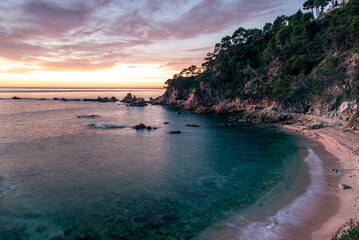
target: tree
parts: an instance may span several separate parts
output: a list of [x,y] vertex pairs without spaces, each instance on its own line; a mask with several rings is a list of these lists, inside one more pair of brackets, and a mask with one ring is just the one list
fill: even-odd
[[314,6],[314,0],[306,0],[308,1],[304,2],[303,6],[304,10],[309,10],[309,8],[312,12],[312,13],[314,17],[314,10],[313,12]]

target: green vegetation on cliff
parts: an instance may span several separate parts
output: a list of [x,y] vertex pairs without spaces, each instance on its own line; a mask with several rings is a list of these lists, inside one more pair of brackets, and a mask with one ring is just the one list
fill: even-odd
[[[234,32],[232,36],[227,36],[215,45],[213,52],[208,53],[201,70],[194,66],[185,69],[179,74],[174,75],[172,79],[167,80],[166,84],[177,89],[185,89],[189,93],[203,85],[215,88],[221,87],[225,89],[224,98],[239,98],[243,99],[250,98],[258,100],[265,98],[282,102],[291,102],[302,101],[314,96],[330,97],[324,90],[333,85],[348,85],[344,91],[340,93],[337,99],[339,105],[343,99],[358,99],[359,93],[359,74],[357,64],[353,76],[348,76],[348,71],[345,67],[343,54],[359,53],[359,0],[351,0],[344,5],[338,6],[328,13],[324,13],[324,7],[330,1],[314,1],[310,0],[305,2],[304,8],[312,11],[304,14],[301,10],[291,16],[280,16],[272,23],[266,23],[262,29],[248,29],[240,28]],[[312,10],[316,9],[316,19]],[[334,5],[338,1],[332,1]]]

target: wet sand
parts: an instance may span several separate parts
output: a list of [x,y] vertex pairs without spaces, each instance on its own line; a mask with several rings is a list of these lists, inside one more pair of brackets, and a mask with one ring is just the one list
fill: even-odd
[[299,150],[296,157],[300,159],[300,164],[290,168],[300,168],[300,170],[296,169],[289,170],[288,175],[298,173],[293,183],[284,193],[272,192],[273,195],[279,194],[280,198],[265,197],[256,203],[248,212],[222,222],[216,225],[202,234],[200,239],[219,239],[223,240],[244,239],[256,240],[257,239],[289,239],[296,240],[312,239],[313,233],[319,231],[327,221],[337,213],[339,209],[338,184],[342,175],[330,172],[329,169],[338,168],[339,164],[339,158],[327,151],[322,143],[301,134],[296,134],[298,140]]
[[[351,186],[351,189],[340,189],[338,183],[334,186],[338,192],[339,204],[338,208],[334,215],[327,220],[324,224],[321,224],[322,227],[313,233],[312,239],[318,240],[331,239],[331,237],[339,235],[342,230],[346,229],[348,221],[352,219],[357,222],[359,214],[359,207],[358,203],[359,195],[359,177],[358,173],[359,165],[359,132],[349,130],[343,127],[327,125],[327,127],[314,130],[306,130],[306,125],[301,124],[285,125],[284,128],[288,131],[293,131],[310,139],[322,143],[326,151],[335,156],[339,159],[337,166],[332,168],[336,168],[339,170],[337,174],[340,178],[338,182]],[[320,119],[309,119],[316,121]],[[346,123],[341,122],[345,127]],[[326,204],[326,200],[322,204]],[[330,161],[330,160],[326,158],[324,159]]]

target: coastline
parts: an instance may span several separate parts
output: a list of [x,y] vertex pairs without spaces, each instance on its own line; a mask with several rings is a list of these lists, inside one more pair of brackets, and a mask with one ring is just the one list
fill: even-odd
[[[358,204],[359,198],[359,177],[357,173],[359,166],[358,164],[359,160],[359,134],[356,132],[347,130],[343,127],[337,126],[332,126],[316,129],[308,130],[306,125],[294,123],[290,125],[282,125],[281,128],[286,131],[289,131],[293,133],[321,143],[327,152],[337,157],[339,162],[338,170],[339,170],[337,175],[341,178],[340,183],[346,184],[352,187],[351,189],[340,189],[338,184],[335,186],[338,192],[339,201],[339,205],[336,213],[323,224],[320,230],[314,232],[311,239],[318,240],[323,240],[330,239],[334,236],[338,236],[342,230],[346,229],[348,221],[352,219],[357,222],[359,214],[359,208]],[[302,115],[296,117],[300,117],[313,120],[313,117]],[[324,169],[325,171],[329,172],[329,169]]]

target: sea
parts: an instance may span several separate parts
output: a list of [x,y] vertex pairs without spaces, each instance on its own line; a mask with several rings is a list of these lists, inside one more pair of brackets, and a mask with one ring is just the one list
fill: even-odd
[[[77,239],[132,239],[170,239],[279,239],[277,233],[297,211],[302,198],[316,190],[312,185],[322,177],[319,173],[323,168],[319,158],[312,150],[298,146],[298,138],[279,129],[235,122],[233,127],[223,127],[223,123],[228,123],[228,116],[216,115],[198,115],[179,108],[155,105],[143,107],[132,107],[120,102],[105,103],[78,101],[59,101],[52,98],[78,99],[116,96],[120,100],[128,93],[147,99],[164,94],[164,89],[102,89],[38,88],[0,88],[0,240]],[[272,208],[291,188],[303,169],[307,174],[307,182],[297,189],[295,198],[291,198],[276,212]],[[141,123],[153,128],[136,130],[132,127]],[[169,134],[179,129],[182,134]],[[196,124],[200,127],[191,127],[186,124]],[[21,99],[11,99],[15,96]]]

